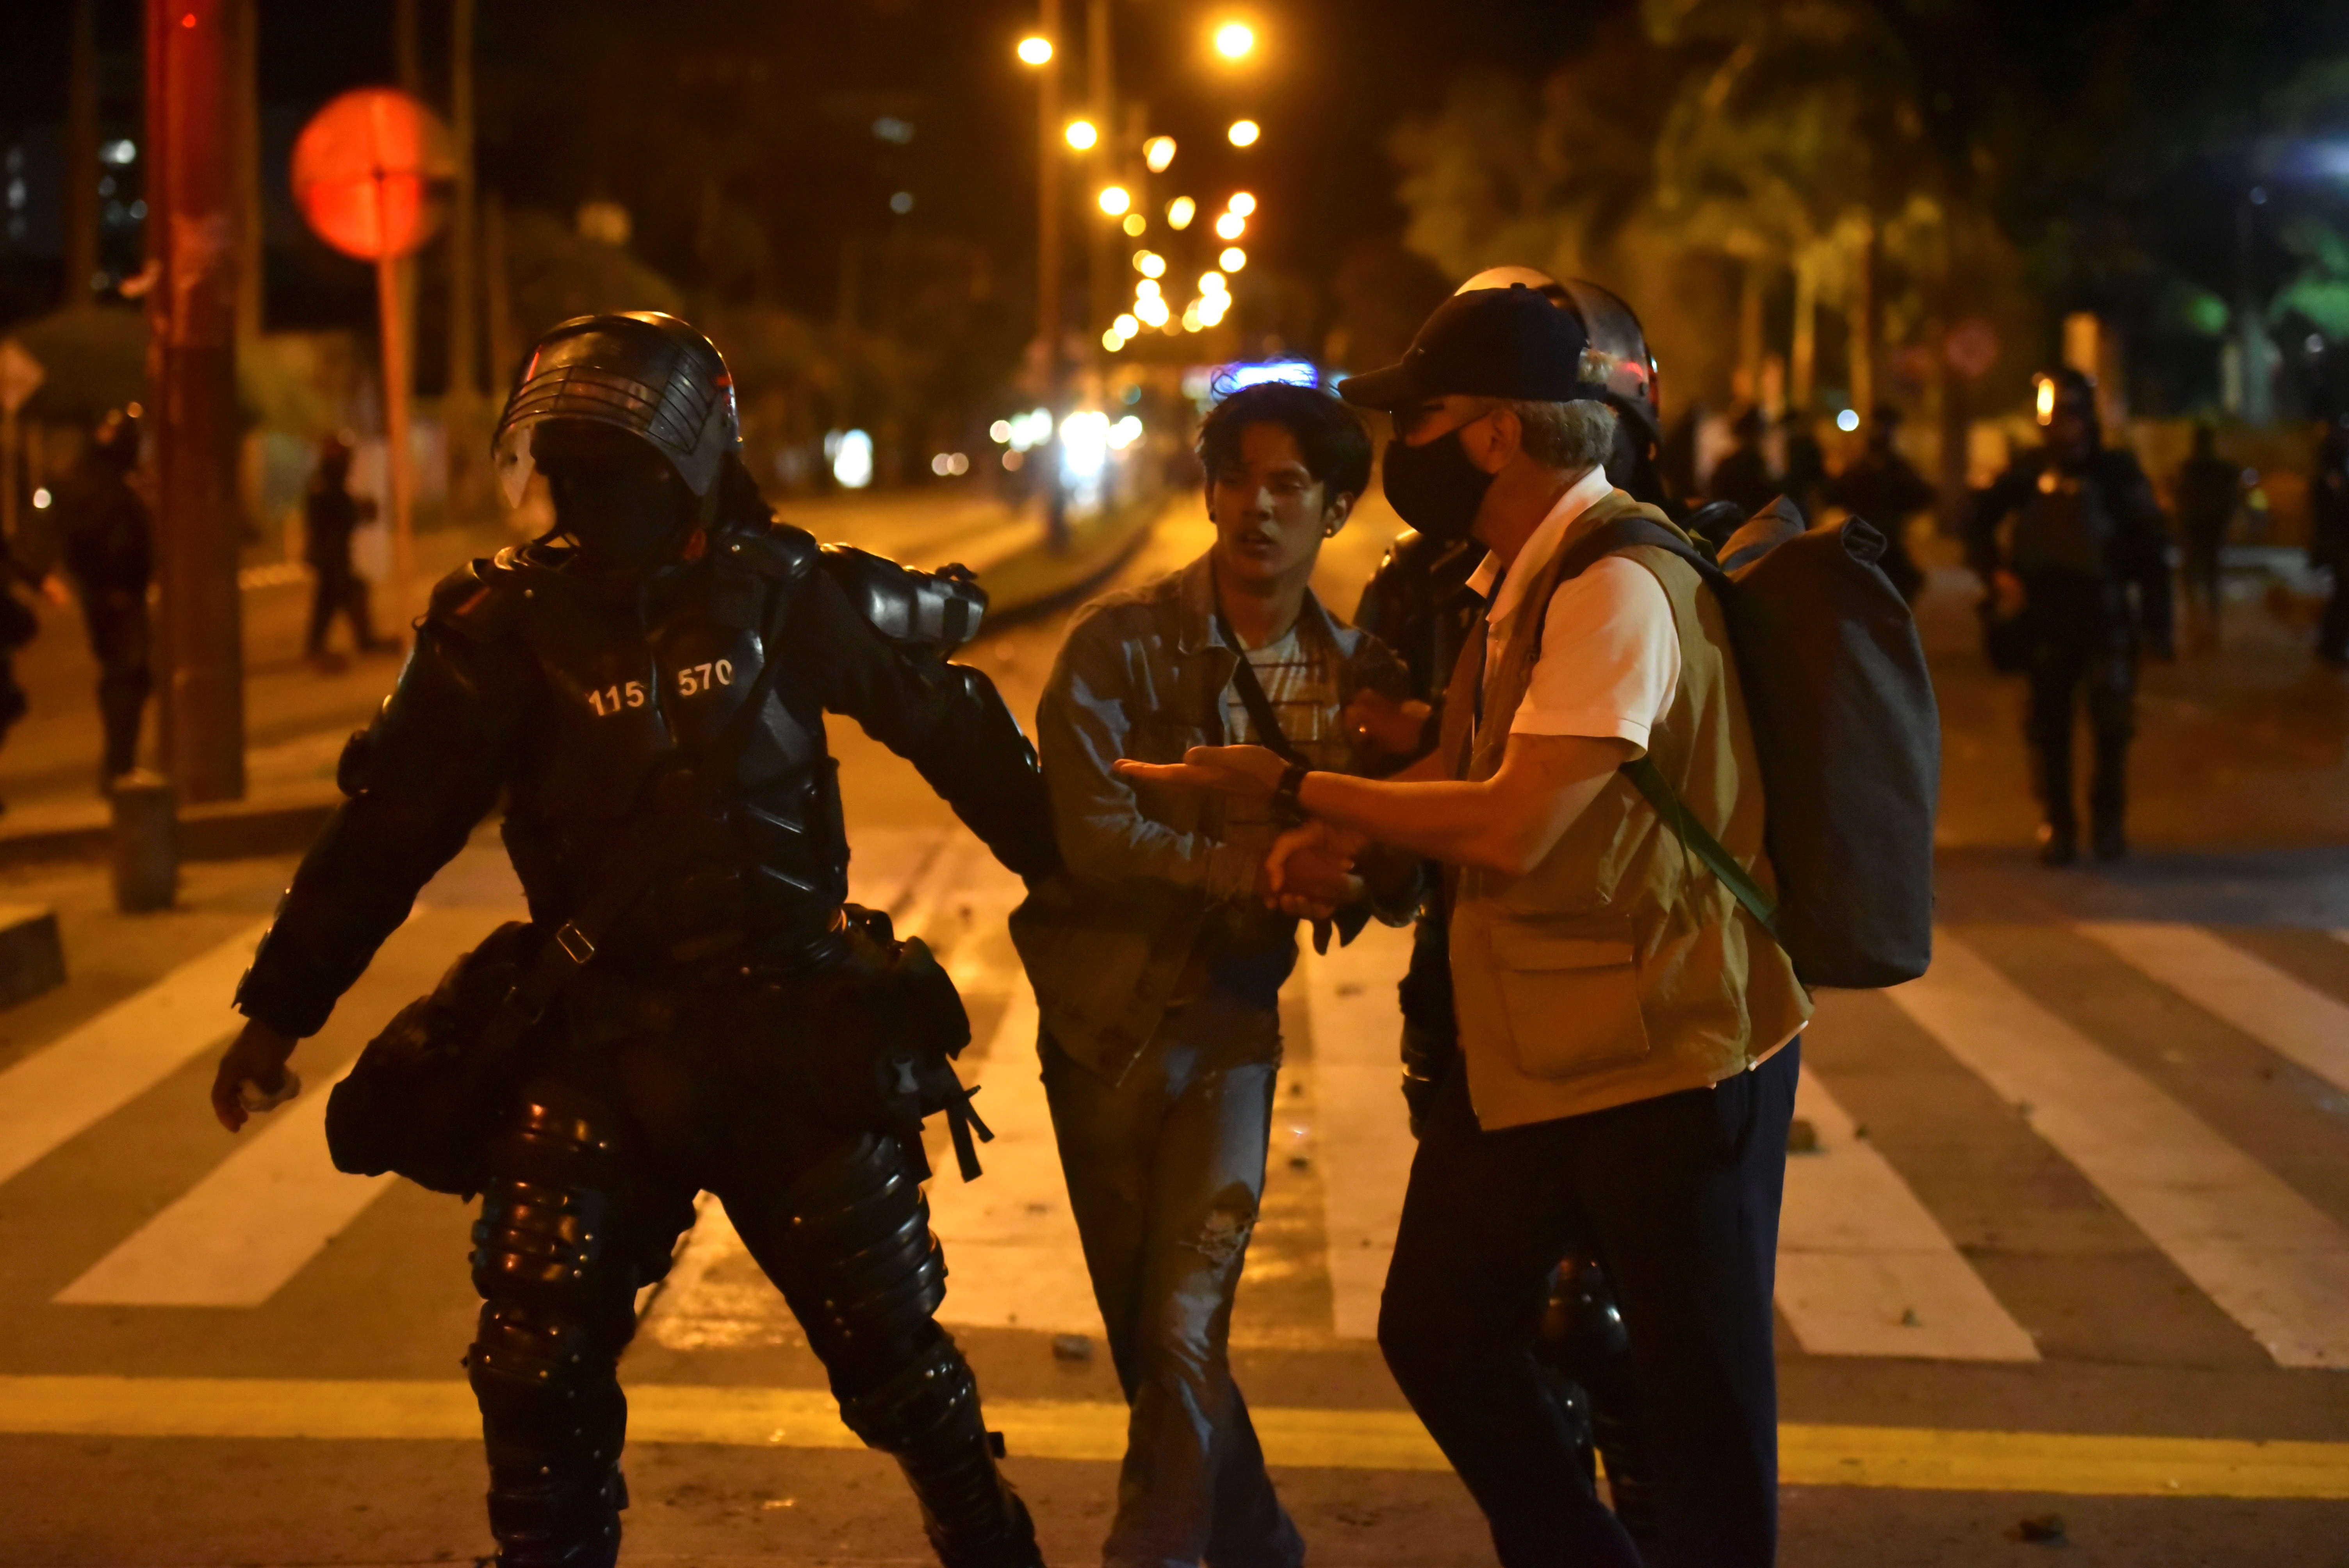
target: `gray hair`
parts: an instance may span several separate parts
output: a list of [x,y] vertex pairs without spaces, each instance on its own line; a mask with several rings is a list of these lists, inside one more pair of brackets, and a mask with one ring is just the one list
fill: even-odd
[[1522,428],[1522,446],[1529,458],[1547,468],[1572,471],[1604,465],[1615,447],[1618,430],[1618,416],[1606,403],[1589,398],[1563,402],[1501,400],[1495,405],[1515,413]]

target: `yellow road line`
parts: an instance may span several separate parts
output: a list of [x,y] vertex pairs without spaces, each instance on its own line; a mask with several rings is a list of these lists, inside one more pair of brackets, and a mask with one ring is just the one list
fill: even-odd
[[[2112,1436],[1786,1424],[1781,1428],[1781,1476],[1785,1484],[2040,1493],[2349,1500],[2349,1443]],[[470,1389],[457,1382],[88,1377],[0,1377],[0,1433],[155,1438],[473,1440],[479,1421]],[[824,1449],[856,1449],[828,1393],[814,1389],[652,1385],[628,1388],[633,1441]],[[1445,1462],[1415,1418],[1406,1411],[1259,1408],[1252,1413],[1268,1457],[1275,1465],[1374,1470],[1443,1470]],[[1123,1453],[1126,1418],[1123,1406],[1066,1401],[993,1400],[986,1408],[1016,1457],[1116,1461]]]

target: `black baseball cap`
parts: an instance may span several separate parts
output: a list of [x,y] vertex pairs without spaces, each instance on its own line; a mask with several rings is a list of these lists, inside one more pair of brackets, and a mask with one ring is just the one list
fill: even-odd
[[1580,379],[1580,367],[1588,340],[1579,321],[1521,282],[1506,288],[1481,289],[1450,296],[1424,323],[1399,364],[1340,381],[1338,390],[1346,402],[1389,412],[1409,408],[1433,398],[1454,394],[1560,403],[1604,395],[1603,386]]

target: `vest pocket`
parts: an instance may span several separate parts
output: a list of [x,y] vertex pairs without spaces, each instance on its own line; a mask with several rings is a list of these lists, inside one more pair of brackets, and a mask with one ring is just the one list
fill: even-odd
[[1651,1049],[1640,1010],[1639,974],[1627,922],[1625,934],[1573,934],[1499,923],[1490,932],[1495,981],[1520,1070],[1531,1078],[1557,1081],[1639,1060]]

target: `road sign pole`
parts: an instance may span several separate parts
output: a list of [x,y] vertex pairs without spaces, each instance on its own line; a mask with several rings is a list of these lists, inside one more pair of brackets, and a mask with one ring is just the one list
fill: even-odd
[[156,540],[161,590],[163,756],[180,799],[187,803],[239,799],[244,794],[244,725],[238,566],[242,528],[233,335],[236,263],[230,140],[228,0],[148,0],[150,190],[149,254],[158,276],[148,294],[150,325],[150,379],[156,408]]
[[380,319],[386,450],[385,458],[391,549],[390,613],[397,626],[405,626],[412,612],[409,597],[414,574],[409,433],[409,379],[396,258],[386,254],[375,262]]

